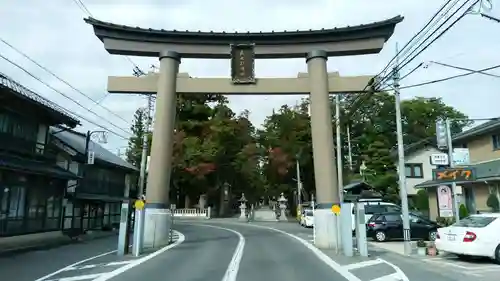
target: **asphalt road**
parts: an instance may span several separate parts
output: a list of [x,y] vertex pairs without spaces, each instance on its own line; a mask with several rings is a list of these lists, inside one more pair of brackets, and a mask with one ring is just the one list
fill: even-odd
[[[178,246],[161,255],[127,271],[109,280],[118,281],[128,281],[145,280],[152,281],[169,280],[190,281],[209,280],[213,281],[226,280],[248,281],[261,280],[275,280],[302,281],[306,279],[344,281],[345,279],[318,258],[309,250],[297,241],[274,231],[246,226],[220,223],[214,224],[206,223],[202,224],[190,223],[177,225],[176,229],[185,235],[186,240]],[[238,234],[229,230],[237,231],[243,237],[244,246],[237,251],[241,238]]]
[[111,251],[116,249],[117,243],[117,236],[108,237],[74,244],[71,244],[46,250],[29,252],[0,258],[0,280],[29,281],[34,281],[41,277],[56,271],[62,268],[74,263],[102,253]]
[[454,263],[450,266],[443,258],[422,260],[417,257],[406,257],[390,252],[374,248],[370,249],[372,257],[366,260],[329,255],[328,251],[323,251],[337,263],[336,267],[328,264],[307,246],[312,230],[299,227],[293,224],[258,224],[264,226],[277,228],[302,238],[306,245],[285,234],[269,229],[230,222],[218,221],[192,222],[178,223],[175,228],[180,232],[178,241],[172,245],[155,252],[149,252],[140,257],[127,256],[119,257],[112,251],[116,249],[117,236],[74,244],[48,250],[30,252],[0,259],[0,279],[20,281],[108,281],[135,281],[139,280],[156,281],[170,280],[189,281],[234,281],[279,280],[295,281],[312,280],[322,280],[345,281],[346,272],[353,274],[349,280],[361,281],[386,280],[394,273],[394,267],[402,271],[410,281],[468,281],[472,278],[484,281],[495,281],[500,271],[491,265],[479,264],[471,265]]

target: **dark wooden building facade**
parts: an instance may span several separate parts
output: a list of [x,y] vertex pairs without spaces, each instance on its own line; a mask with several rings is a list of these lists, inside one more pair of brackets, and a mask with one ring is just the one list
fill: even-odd
[[61,228],[61,220],[63,196],[68,180],[75,180],[78,176],[57,166],[56,159],[58,148],[49,142],[49,127],[57,125],[72,128],[80,123],[64,109],[38,95],[0,72],[0,237],[58,230]]

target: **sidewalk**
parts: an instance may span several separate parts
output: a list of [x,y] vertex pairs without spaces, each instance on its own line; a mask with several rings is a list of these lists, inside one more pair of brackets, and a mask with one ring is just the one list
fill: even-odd
[[32,234],[0,238],[0,257],[8,256],[27,252],[31,251],[44,250],[70,244],[113,236],[117,235],[118,231],[90,231],[86,234],[81,236],[79,240],[72,240],[60,231],[51,232]]

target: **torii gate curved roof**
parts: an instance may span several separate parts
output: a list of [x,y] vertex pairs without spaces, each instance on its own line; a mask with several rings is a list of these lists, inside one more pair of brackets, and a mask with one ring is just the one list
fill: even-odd
[[158,56],[160,51],[165,50],[176,51],[186,58],[230,58],[229,44],[242,44],[255,43],[255,58],[303,58],[308,51],[315,50],[325,50],[329,56],[339,56],[368,54],[380,52],[384,44],[392,35],[396,25],[402,21],[403,17],[397,16],[386,20],[363,25],[317,30],[310,30],[230,33],[224,32],[181,31],[175,30],[151,29],[121,25],[105,22],[92,18],[86,18],[85,22],[93,26],[95,34],[104,44],[107,51],[112,54],[143,56]]

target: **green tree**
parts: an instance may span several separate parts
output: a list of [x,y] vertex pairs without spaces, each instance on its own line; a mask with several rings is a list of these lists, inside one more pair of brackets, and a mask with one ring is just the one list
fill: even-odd
[[143,136],[146,132],[146,124],[147,118],[146,109],[140,108],[136,110],[131,128],[132,135],[128,141],[128,147],[126,151],[126,158],[128,162],[135,166],[139,168],[140,167],[142,151],[143,147]]
[[462,219],[468,216],[469,214],[469,212],[467,208],[464,204],[461,204],[459,207],[459,218]]
[[389,142],[384,136],[378,135],[377,138],[372,141],[364,152],[364,160],[367,168],[366,175],[367,182],[373,186],[375,190],[384,196],[388,200],[396,202],[399,202],[399,191],[397,183],[397,174],[393,159],[390,154],[391,150],[387,143]]
[[496,212],[500,211],[500,203],[496,194],[490,194],[487,199],[486,205],[494,212]]

